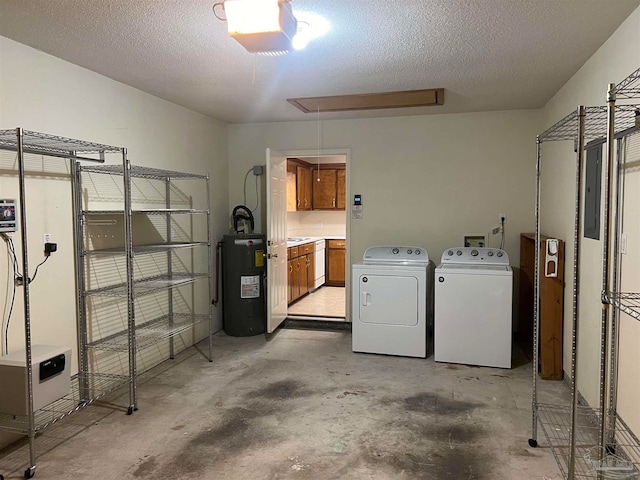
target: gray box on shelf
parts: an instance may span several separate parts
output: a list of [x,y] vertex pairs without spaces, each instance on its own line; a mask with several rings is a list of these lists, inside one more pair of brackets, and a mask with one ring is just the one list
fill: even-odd
[[[70,393],[70,374],[71,350],[67,347],[48,345],[32,345],[33,398],[34,412]],[[0,358],[0,408],[0,412],[16,415],[29,415],[26,358],[24,349],[9,354]]]

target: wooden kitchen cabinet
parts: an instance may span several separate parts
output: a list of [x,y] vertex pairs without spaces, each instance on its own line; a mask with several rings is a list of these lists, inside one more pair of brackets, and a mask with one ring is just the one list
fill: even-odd
[[346,207],[346,169],[338,169],[336,173],[337,177],[337,195],[336,208],[343,211]]
[[335,166],[335,164],[330,166],[321,166],[320,170],[312,172],[316,180],[312,182],[313,188],[313,210],[336,210],[345,209],[346,199],[346,171],[344,165]]
[[312,210],[312,172],[311,167],[298,165],[296,168],[296,179],[297,183],[296,188],[297,203],[296,204],[297,210]]
[[313,287],[315,274],[314,265],[315,243],[309,243],[294,247],[288,248],[288,269],[289,273],[288,280],[288,303],[291,304],[309,292]]
[[288,267],[288,287],[287,291],[288,295],[288,304],[290,304],[293,300],[294,295],[293,291],[294,277],[294,261],[289,259],[287,263]]
[[312,253],[307,255],[307,281],[308,291],[313,290],[315,282],[315,253],[313,250]]
[[298,159],[287,159],[287,211],[312,210],[312,166],[306,162]]
[[345,286],[346,268],[346,240],[327,240],[326,259],[326,285],[331,286]]

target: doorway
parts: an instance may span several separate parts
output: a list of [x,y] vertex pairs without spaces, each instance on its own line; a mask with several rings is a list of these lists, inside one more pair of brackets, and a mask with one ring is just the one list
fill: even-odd
[[347,194],[348,152],[287,152],[287,205],[286,224],[288,255],[288,286],[289,292],[287,318],[294,320],[316,320],[342,322],[348,321],[348,297],[346,293],[349,281],[347,256],[348,237]]

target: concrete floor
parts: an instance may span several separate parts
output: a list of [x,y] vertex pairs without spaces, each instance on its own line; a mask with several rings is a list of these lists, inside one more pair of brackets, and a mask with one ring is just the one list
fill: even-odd
[[[548,448],[529,448],[531,417],[531,365],[520,357],[512,370],[438,364],[430,360],[351,353],[351,333],[284,329],[270,337],[231,338],[220,333],[215,336],[215,363],[209,363],[194,347],[146,375],[139,387],[139,412],[125,416],[126,395],[91,406],[46,430],[38,439],[39,451],[36,480],[73,478],[126,479],[460,479],[556,480],[562,477]],[[28,457],[25,445],[15,445],[0,452],[0,472],[8,479],[21,479]],[[566,397],[566,387],[560,382],[542,382],[547,402]]]

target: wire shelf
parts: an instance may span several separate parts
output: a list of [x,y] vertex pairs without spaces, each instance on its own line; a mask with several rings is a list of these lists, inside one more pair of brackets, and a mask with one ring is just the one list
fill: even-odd
[[[134,295],[138,296],[152,293],[159,290],[187,285],[196,281],[202,278],[207,278],[209,274],[198,274],[174,273],[170,275],[160,275],[144,279],[138,280],[134,282]],[[100,295],[116,297],[128,297],[127,283],[123,283],[97,289],[86,291],[85,295]]]
[[[67,155],[72,156],[70,152],[77,154],[122,153],[123,148],[91,142],[46,134],[25,130],[23,130],[23,149],[33,153],[63,155]],[[18,146],[17,134],[16,129],[11,129],[7,130],[0,130],[0,148],[8,150],[17,150]]]
[[[86,373],[71,376],[71,390],[69,394],[39,410],[34,412],[35,431],[37,432],[44,429],[65,417],[80,410],[106,395],[127,384],[129,380],[128,376],[105,374],[95,374]],[[29,416],[17,416],[4,413],[0,413],[0,429],[27,434],[29,430]]]
[[[209,320],[209,316],[205,314],[189,314],[173,313],[173,323],[170,315],[166,315],[135,327],[136,349],[138,351],[144,349],[162,341],[189,330],[199,323],[204,322]],[[124,330],[108,337],[88,344],[87,347],[98,350],[113,351],[128,351],[128,331]]]
[[612,92],[619,98],[625,98],[629,99],[636,98],[640,98],[640,68],[639,68],[617,85],[615,87]]
[[[145,167],[131,165],[130,172],[130,177],[153,179],[165,179],[169,178],[192,179],[205,179],[209,177],[207,175],[181,172],[160,169]],[[80,171],[90,173],[99,173],[113,175],[124,175],[124,167],[121,165],[102,165],[100,166],[82,166]]]
[[[601,453],[594,454],[598,449],[600,427],[599,412],[589,407],[579,406],[576,411],[574,479],[629,480],[640,480],[640,443],[637,438],[620,417],[616,416],[615,440]],[[571,421],[572,423],[571,407],[567,406],[540,404],[537,411],[539,423],[564,479],[568,478],[570,449]]]
[[[168,209],[148,209],[132,210],[131,214],[136,215],[140,214],[145,215],[155,215],[178,214],[206,214],[210,212],[208,210],[192,209]],[[105,215],[124,214],[123,210],[86,210],[82,212],[85,215]]]
[[[577,140],[579,132],[579,118],[577,110],[568,115],[546,130],[538,136],[540,142],[568,140]],[[607,106],[585,107],[585,124],[584,135],[585,139],[590,140],[602,138],[606,137],[608,125],[607,118]],[[615,114],[616,118],[615,127],[616,133],[627,130],[635,126],[635,112],[640,109],[640,105],[619,105],[615,107]]]
[[613,293],[607,298],[607,302],[618,308],[623,312],[635,319],[640,320],[640,293]]
[[[136,254],[154,253],[177,249],[192,248],[209,245],[208,243],[203,241],[204,242],[170,242],[158,244],[138,245],[133,247],[133,253]],[[104,255],[125,254],[126,252],[124,246],[117,248],[113,248],[93,250],[89,250],[82,252],[86,255]]]

